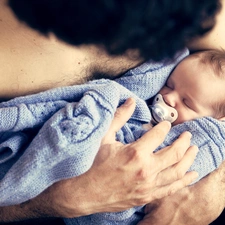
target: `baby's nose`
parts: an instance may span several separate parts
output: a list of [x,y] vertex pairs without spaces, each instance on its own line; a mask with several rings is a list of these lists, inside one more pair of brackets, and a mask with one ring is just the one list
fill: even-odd
[[170,106],[173,107],[177,106],[176,105],[176,98],[175,93],[169,92],[171,93],[168,93],[162,96],[165,103]]

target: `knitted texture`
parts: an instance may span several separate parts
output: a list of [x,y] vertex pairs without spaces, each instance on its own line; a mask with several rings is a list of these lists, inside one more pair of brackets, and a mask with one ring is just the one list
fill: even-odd
[[[0,103],[0,180],[0,206],[18,204],[36,196],[56,181],[80,175],[88,170],[91,166],[100,146],[101,141],[108,129],[113,118],[116,108],[124,102],[128,97],[136,98],[136,108],[130,120],[117,134],[117,139],[123,143],[131,143],[141,136],[145,131],[141,125],[150,122],[151,116],[145,100],[153,96],[158,92],[177,63],[187,55],[187,51],[183,51],[173,62],[154,63],[150,61],[132,70],[116,81],[104,80],[93,81],[83,85],[58,88],[37,94],[13,99],[7,102]],[[210,118],[203,118],[194,121],[190,121],[172,128],[164,143],[158,149],[172,143],[183,130],[189,130],[193,133],[192,142],[201,148],[191,169],[200,173],[199,179],[218,167],[224,158],[223,145],[224,124]],[[65,219],[66,224],[136,224],[141,218],[142,207],[138,207],[118,213],[105,213],[72,219]]]

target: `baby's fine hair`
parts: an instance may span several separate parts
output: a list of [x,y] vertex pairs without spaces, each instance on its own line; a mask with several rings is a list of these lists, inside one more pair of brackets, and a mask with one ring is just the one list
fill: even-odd
[[[207,50],[195,53],[192,55],[195,56],[200,57],[200,61],[204,64],[210,65],[212,68],[214,72],[214,75],[217,76],[225,81],[225,50],[223,49],[215,49],[211,50]],[[225,117],[225,95],[223,99],[219,99],[217,103],[214,107],[215,113],[215,118],[220,119],[218,118]]]

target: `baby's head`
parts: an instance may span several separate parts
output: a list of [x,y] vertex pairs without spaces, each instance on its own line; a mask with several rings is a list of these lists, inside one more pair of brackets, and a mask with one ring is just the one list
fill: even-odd
[[206,116],[210,116],[221,120],[225,115],[225,51],[221,50],[208,50],[195,53],[187,57],[178,64],[169,77],[166,83],[159,92],[162,96],[166,104],[176,109],[178,113],[178,117],[173,124],[174,125],[197,118]]

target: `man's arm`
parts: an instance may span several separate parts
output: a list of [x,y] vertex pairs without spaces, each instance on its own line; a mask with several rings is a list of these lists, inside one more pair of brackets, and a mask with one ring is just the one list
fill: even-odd
[[134,101],[130,100],[118,109],[108,133],[102,141],[101,147],[91,168],[85,173],[77,177],[57,182],[35,198],[22,204],[15,206],[2,207],[0,211],[0,222],[18,221],[30,218],[47,217],[65,217],[69,218],[101,212],[114,212],[124,210],[134,206],[146,204],[146,203],[173,193],[191,183],[196,177],[196,173],[192,172],[185,174],[195,158],[197,151],[197,147],[190,147],[190,133],[184,133],[170,146],[155,154],[153,152],[163,141],[170,128],[169,123],[165,122],[160,123],[135,142],[128,145],[124,145],[119,142],[115,141],[115,134],[130,117],[133,112],[135,105]]
[[138,225],[178,225],[208,225],[213,221],[220,215],[223,210],[225,206],[225,161],[218,169],[206,177],[198,182],[194,185],[185,188],[175,194],[153,202],[146,206],[146,215],[144,219]]

